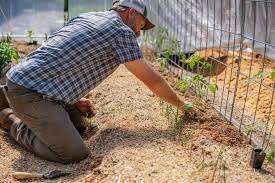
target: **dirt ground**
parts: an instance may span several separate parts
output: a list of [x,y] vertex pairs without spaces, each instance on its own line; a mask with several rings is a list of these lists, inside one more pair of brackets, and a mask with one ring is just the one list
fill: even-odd
[[[238,83],[237,97],[237,101],[241,107],[243,106],[246,99],[246,110],[253,114],[255,113],[257,101],[258,101],[258,104],[256,116],[257,119],[263,121],[271,120],[275,120],[275,97],[272,102],[272,97],[274,80],[272,80],[270,75],[262,80],[262,85],[261,89],[259,92],[261,79],[257,78],[254,82],[250,82],[248,86],[248,76],[252,77],[256,75],[261,69],[263,66],[265,72],[270,73],[275,70],[275,62],[268,59],[264,59],[262,55],[255,52],[252,57],[252,53],[244,52],[242,54],[242,61],[240,65],[240,72],[245,75],[240,76]],[[228,61],[227,70],[225,70],[220,74],[216,77],[211,78],[212,82],[217,82],[221,86],[226,86],[225,89],[229,90],[233,93],[236,81],[237,76],[239,55],[241,52],[237,51],[233,54],[232,52],[226,53],[226,51],[222,50],[221,55],[228,56]],[[215,50],[216,54],[218,55],[219,51]],[[210,50],[206,54],[210,55]],[[232,76],[230,73],[232,68]],[[245,96],[247,92],[247,98]],[[257,99],[259,94],[259,100]],[[269,110],[271,105],[271,111]],[[228,86],[231,82],[230,87]],[[264,65],[262,64],[264,60]]]
[[[227,67],[218,75],[211,77],[211,82],[215,83],[219,86],[220,90],[225,90],[230,92],[231,97],[233,97],[234,89],[235,89],[238,70],[238,63],[241,53],[242,61],[240,67],[240,73],[242,73],[239,78],[237,90],[236,95],[236,101],[237,105],[242,109],[245,103],[245,110],[253,117],[256,110],[256,118],[257,120],[266,123],[268,120],[271,126],[273,120],[275,120],[275,97],[272,101],[272,97],[274,88],[274,80],[271,79],[270,73],[275,70],[275,62],[266,58],[261,54],[254,52],[253,54],[245,51],[242,53],[236,50],[234,53],[223,49],[210,49],[208,50],[200,51],[200,55],[205,58],[211,55],[216,58],[224,57],[224,63],[228,62],[227,63]],[[263,67],[265,71],[270,75],[262,80],[262,86],[260,90],[261,77],[256,78],[254,81],[248,82],[248,76],[252,77],[256,75]],[[256,108],[257,102],[259,107]],[[219,67],[222,68],[220,63]],[[275,135],[275,129],[274,132]]]
[[[165,116],[166,104],[160,104],[160,100],[128,71],[122,65],[106,80],[90,93],[89,98],[94,102],[97,109],[97,115],[91,120],[99,125],[99,131],[93,136],[85,141],[91,152],[90,156],[78,164],[64,165],[43,160],[27,152],[19,146],[6,134],[0,133],[0,182],[17,182],[10,176],[13,171],[25,171],[43,173],[56,169],[70,172],[71,175],[54,180],[43,182],[189,182],[229,182],[275,182],[275,167],[265,163],[261,171],[253,170],[249,165],[251,147],[244,138],[234,127],[230,125],[214,110],[205,103],[197,102],[196,106],[201,113],[186,123],[183,132],[183,138],[178,139],[171,124]],[[165,71],[161,73],[168,81],[173,88],[176,81],[173,75]],[[160,70],[156,63],[150,63],[156,70]],[[194,101],[194,97],[190,94],[187,100]]]

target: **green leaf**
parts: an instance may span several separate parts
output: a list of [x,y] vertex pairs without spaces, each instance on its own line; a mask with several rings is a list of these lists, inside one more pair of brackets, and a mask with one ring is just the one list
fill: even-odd
[[247,136],[248,136],[252,133],[253,129],[250,127],[246,127],[244,131]]
[[181,92],[182,92],[186,91],[189,87],[188,83],[186,83],[188,82],[184,80],[180,80],[178,83],[178,87]]
[[186,61],[186,55],[184,54],[182,55],[181,56],[181,60],[184,64]]
[[272,151],[268,154],[267,159],[268,163],[272,163],[275,157],[275,151]]
[[253,81],[254,81],[258,78],[264,79],[264,78],[268,76],[268,73],[264,71],[260,70],[262,71],[260,71],[256,74],[250,78],[248,80],[246,85],[248,85]]
[[213,84],[208,84],[208,86],[209,90],[213,93],[215,93],[218,89],[217,85]]
[[157,60],[159,63],[162,69],[163,69],[167,66],[169,62],[168,63],[168,59],[164,58],[158,58]]
[[199,64],[201,59],[199,55],[192,55],[192,56],[189,60],[189,67],[193,70],[194,70],[196,65]]
[[190,68],[191,68],[193,71],[196,64],[195,60],[191,59],[189,63]]
[[271,78],[274,79],[275,79],[275,71],[271,72]]
[[184,103],[184,108],[189,111],[193,109],[193,104],[191,103],[186,103],[185,105]]
[[12,49],[8,43],[1,43],[0,41],[0,68],[4,67],[7,63],[12,61],[12,59],[17,60],[19,59],[19,55],[17,50],[13,48]]

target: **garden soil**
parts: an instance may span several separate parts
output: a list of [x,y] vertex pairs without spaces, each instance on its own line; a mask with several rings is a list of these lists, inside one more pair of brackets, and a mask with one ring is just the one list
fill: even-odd
[[[231,107],[236,87],[236,93],[235,108],[233,112],[233,117],[241,121],[242,119],[243,108],[245,107],[244,113],[246,117],[243,118],[242,124],[248,127],[253,126],[252,122],[255,114],[256,124],[255,131],[260,126],[263,130],[268,122],[269,129],[270,129],[275,118],[275,98],[274,94],[275,81],[271,77],[270,73],[275,70],[275,61],[266,58],[261,54],[256,51],[252,52],[244,51],[241,54],[239,50],[234,50],[234,52],[218,48],[212,48],[196,52],[202,58],[213,65],[212,73],[207,71],[200,73],[204,75],[206,80],[213,84],[217,84],[218,88],[218,93],[223,97],[215,98],[215,104],[218,108],[222,104],[223,108],[226,108],[227,114],[230,114]],[[146,55],[147,60],[154,60],[155,53],[151,49],[146,49]],[[255,77],[262,68],[266,74],[261,81],[261,77]],[[180,74],[179,70],[175,70],[175,68],[169,68],[176,73]],[[239,64],[240,66],[240,75],[237,81]],[[213,103],[213,96],[209,96],[211,99]],[[225,107],[227,99],[229,104]],[[273,129],[273,135],[275,135],[275,129]],[[254,78],[253,80],[249,80],[249,78]],[[239,61],[241,57],[241,62]]]
[[[266,58],[261,54],[256,52],[253,53],[245,51],[241,54],[237,49],[234,53],[223,49],[209,49],[199,52],[202,58],[207,58],[211,56],[218,59],[221,58],[225,58],[224,63],[228,65],[217,75],[211,77],[211,82],[215,83],[219,86],[220,90],[224,90],[225,94],[228,90],[232,99],[235,88],[237,78],[238,68],[238,63],[241,57],[240,68],[240,73],[242,73],[239,78],[238,83],[236,94],[236,104],[242,109],[245,104],[245,110],[248,115],[252,116],[256,113],[256,120],[266,123],[267,121],[271,125],[273,120],[275,120],[275,97],[272,98],[274,87],[274,80],[271,79],[270,73],[275,70],[275,61],[270,60]],[[251,78],[257,74],[263,67],[268,76],[261,81],[261,77],[256,77],[255,80],[249,80],[249,76]],[[263,85],[260,89],[260,82]],[[222,68],[221,63],[218,67]],[[275,129],[273,130],[274,134],[275,134]],[[257,103],[258,105],[256,109]]]
[[[5,133],[0,133],[0,182],[16,182],[11,175],[13,171],[24,171],[42,173],[57,169],[70,172],[71,175],[57,179],[43,182],[137,182],[219,182],[225,181],[230,182],[275,182],[275,167],[264,162],[263,170],[257,171],[249,167],[249,163],[251,148],[247,141],[234,127],[230,125],[214,110],[205,103],[198,101],[191,93],[187,96],[187,100],[196,102],[196,115],[192,115],[186,122],[180,138],[176,135],[171,122],[165,117],[166,103],[161,103],[159,99],[128,71],[124,66],[120,66],[113,74],[89,94],[89,98],[94,102],[97,109],[97,115],[90,121],[99,124],[99,130],[96,134],[85,141],[91,152],[90,156],[78,164],[64,165],[43,160],[27,152],[18,145]],[[176,79],[173,74],[163,70],[162,75],[175,88]],[[149,63],[158,71],[159,67],[154,63]]]

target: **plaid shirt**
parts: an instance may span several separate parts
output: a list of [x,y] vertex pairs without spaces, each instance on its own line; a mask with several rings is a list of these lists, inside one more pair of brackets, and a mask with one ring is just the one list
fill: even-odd
[[143,56],[138,45],[134,32],[127,26],[123,23],[116,11],[107,11],[106,12],[88,13],[83,14],[69,21],[65,26],[55,33],[38,49],[28,55],[27,58],[11,69],[7,74],[8,79],[17,84],[33,90],[39,93],[69,104],[73,104],[83,97],[114,71],[119,65],[127,62],[142,58]]

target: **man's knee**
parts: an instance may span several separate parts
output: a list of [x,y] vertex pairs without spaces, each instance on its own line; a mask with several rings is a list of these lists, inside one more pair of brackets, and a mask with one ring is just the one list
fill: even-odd
[[65,152],[64,154],[65,155],[59,158],[63,159],[60,161],[65,164],[73,163],[77,163],[88,157],[89,153],[90,153],[87,147],[85,147],[81,149],[76,149],[73,151],[69,152]]

